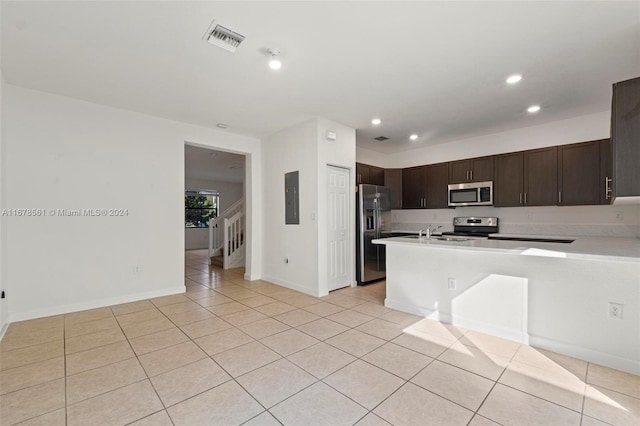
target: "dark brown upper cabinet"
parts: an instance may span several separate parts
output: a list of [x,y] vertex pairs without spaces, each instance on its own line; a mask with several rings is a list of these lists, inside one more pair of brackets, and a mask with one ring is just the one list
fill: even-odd
[[431,209],[444,208],[448,208],[448,191],[449,169],[449,163],[439,163],[441,164],[428,165],[425,169],[425,182],[426,194],[425,207]]
[[449,183],[479,182],[486,181],[492,181],[494,178],[494,156],[490,156],[449,162]]
[[448,190],[449,162],[408,168],[402,170],[402,192],[403,196],[402,203],[404,209],[447,208],[448,194]]
[[612,183],[613,163],[612,154],[612,143],[611,139],[605,139],[600,141],[599,145],[600,149],[600,183],[599,188],[600,200],[600,204],[611,204],[613,194]]
[[494,201],[494,206],[501,207],[532,206],[553,205],[557,204],[557,147],[553,147],[499,155],[495,156]]
[[426,176],[426,166],[414,167],[406,168],[402,170],[402,207],[405,209],[415,209],[426,208],[426,191],[425,184]]
[[384,186],[390,188],[391,192],[391,209],[402,209],[402,169],[384,169]]
[[613,197],[633,197],[640,196],[640,77],[613,84],[611,131],[611,137],[613,149]]
[[356,180],[357,184],[370,184],[375,185],[384,186],[384,169],[379,167],[364,164],[360,163],[356,163]]
[[600,141],[587,142],[560,146],[558,148],[558,205],[581,205],[600,204],[601,200],[600,163]]
[[557,154],[558,148],[555,146],[553,147],[524,151],[524,183],[523,204],[526,206],[556,205],[558,200],[557,159]]
[[495,156],[494,198],[494,206],[499,207],[514,207],[523,205],[524,179],[524,152],[516,152]]

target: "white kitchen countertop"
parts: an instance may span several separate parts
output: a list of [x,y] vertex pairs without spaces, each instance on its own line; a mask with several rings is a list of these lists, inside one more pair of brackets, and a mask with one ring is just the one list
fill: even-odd
[[492,252],[498,252],[515,255],[524,255],[573,259],[586,259],[627,262],[640,263],[640,238],[598,237],[541,236],[537,235],[493,234],[497,236],[523,238],[538,238],[575,239],[574,243],[555,243],[524,241],[477,239],[464,241],[445,241],[434,239],[423,239],[400,237],[385,238],[374,240],[373,243],[377,244],[411,246],[418,248],[440,248]]

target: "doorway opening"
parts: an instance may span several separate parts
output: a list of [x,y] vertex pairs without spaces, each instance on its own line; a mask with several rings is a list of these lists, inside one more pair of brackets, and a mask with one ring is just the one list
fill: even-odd
[[[227,269],[244,268],[246,260],[245,249],[246,237],[245,186],[245,155],[227,152],[219,150],[186,144],[184,150],[185,168],[185,199],[184,203],[185,221],[185,277],[210,273],[212,269]],[[198,266],[188,265],[197,259]]]

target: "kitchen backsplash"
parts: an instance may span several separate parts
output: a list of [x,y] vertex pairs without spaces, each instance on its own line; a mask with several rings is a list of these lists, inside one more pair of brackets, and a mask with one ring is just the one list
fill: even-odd
[[452,222],[454,217],[489,216],[499,217],[500,233],[556,236],[593,236],[640,237],[640,206],[542,206],[538,207],[495,208],[491,207],[467,207],[452,209],[414,210],[392,210],[393,231],[418,231],[430,225],[443,227],[438,231],[449,231],[453,229]]

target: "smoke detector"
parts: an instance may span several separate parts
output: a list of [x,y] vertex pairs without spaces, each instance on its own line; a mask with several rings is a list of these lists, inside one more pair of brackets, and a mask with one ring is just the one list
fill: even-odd
[[234,31],[220,25],[217,25],[214,20],[209,27],[203,38],[205,40],[211,44],[232,52],[235,52],[245,38],[244,36]]

